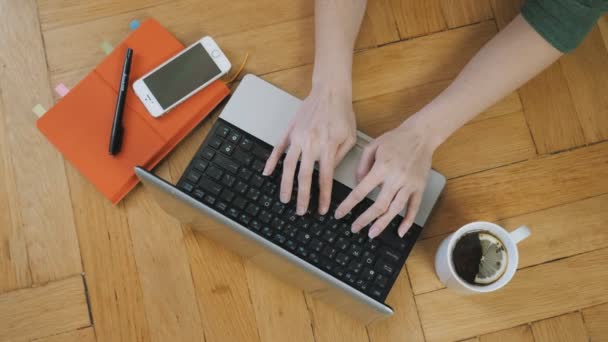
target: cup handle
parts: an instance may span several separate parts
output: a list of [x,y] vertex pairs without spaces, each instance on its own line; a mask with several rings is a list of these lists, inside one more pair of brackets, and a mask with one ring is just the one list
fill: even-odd
[[509,233],[511,237],[515,244],[517,244],[523,240],[530,236],[531,232],[529,228],[528,227],[524,225]]

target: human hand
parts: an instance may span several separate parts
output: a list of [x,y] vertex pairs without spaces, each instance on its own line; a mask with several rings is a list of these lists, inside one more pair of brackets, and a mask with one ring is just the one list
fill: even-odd
[[298,185],[296,213],[301,216],[307,211],[309,202],[312,178],[315,162],[319,160],[319,184],[320,188],[319,207],[319,214],[326,214],[330,205],[334,170],[336,166],[353,146],[356,140],[356,123],[352,105],[352,96],[350,91],[340,91],[330,90],[319,87],[314,88],[304,101],[296,114],[291,121],[281,141],[276,145],[267,161],[263,174],[270,175],[274,170],[284,151],[289,147],[288,151],[283,163],[283,171],[281,183],[280,200],[286,204],[291,198],[294,176],[298,161],[301,156],[298,178]]
[[429,140],[429,130],[416,120],[408,119],[400,126],[382,135],[368,145],[364,151],[357,170],[358,184],[341,204],[337,208],[335,216],[338,219],[346,215],[376,187],[381,185],[381,191],[374,204],[361,214],[352,224],[352,231],[357,232],[375,220],[368,232],[370,239],[378,236],[403,208],[407,205],[407,213],[398,229],[398,235],[402,238],[412,224],[420,205],[431,166],[432,156],[436,147],[435,143]]

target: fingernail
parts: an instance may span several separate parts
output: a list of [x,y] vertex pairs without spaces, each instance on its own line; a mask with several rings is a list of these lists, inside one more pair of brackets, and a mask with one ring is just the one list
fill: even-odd
[[405,234],[405,232],[406,231],[400,230],[399,229],[398,234],[400,237],[401,238],[403,238]]
[[268,176],[269,174],[268,170],[266,169],[264,169],[262,173],[263,176]]
[[352,233],[353,232],[357,232],[360,231],[361,227],[360,224],[353,224],[351,228]]
[[329,208],[328,207],[324,207],[320,209],[319,212],[320,215],[323,215],[327,214]]
[[336,211],[334,216],[336,220],[337,219],[341,219],[344,215],[345,214],[341,211]]
[[297,209],[296,214],[301,216],[302,215],[305,213],[306,209],[305,210],[304,206],[297,206]]
[[371,239],[375,238],[379,234],[379,230],[377,228],[373,228],[372,230],[371,228],[368,234],[369,238]]
[[280,196],[280,199],[282,203],[287,204],[289,201],[289,197],[288,193],[284,192],[282,192]]

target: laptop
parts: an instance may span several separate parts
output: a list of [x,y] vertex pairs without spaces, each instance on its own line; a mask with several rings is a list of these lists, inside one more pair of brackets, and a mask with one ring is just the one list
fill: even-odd
[[[365,145],[371,141],[370,137],[358,131],[356,144],[336,169],[332,193],[332,202],[329,213],[321,216],[317,211],[318,193],[317,171],[313,177],[310,208],[304,216],[295,215],[295,185],[292,201],[285,205],[279,201],[281,166],[269,177],[261,176],[265,162],[301,103],[299,99],[254,75],[246,75],[226,105],[204,141],[175,186],[140,167],[134,170],[148,192],[153,194],[159,205],[169,214],[264,269],[311,294],[313,298],[328,302],[367,324],[377,319],[392,315],[393,309],[384,302],[422,230],[445,184],[445,177],[431,169],[422,203],[413,225],[404,238],[399,238],[396,231],[405,211],[392,221],[382,234],[371,241],[367,236],[367,227],[356,235],[349,228],[356,216],[371,205],[378,194],[377,188],[347,216],[339,220],[333,219],[333,212],[356,184],[355,171]],[[210,224],[207,216],[217,220],[220,224]]]

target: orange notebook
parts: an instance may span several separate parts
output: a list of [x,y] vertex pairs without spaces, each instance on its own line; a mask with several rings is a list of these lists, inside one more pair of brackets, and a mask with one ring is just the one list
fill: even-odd
[[[118,203],[139,182],[133,171],[134,166],[140,165],[149,170],[156,165],[199,123],[229,94],[229,90],[223,82],[218,80],[193,96],[160,118],[153,118],[133,92],[131,86],[133,82],[183,49],[185,47],[155,20],[147,20],[114,49],[101,63],[53,107],[44,114],[37,122],[37,127],[60,152],[87,178],[95,185],[98,190],[114,204]],[[108,152],[110,134],[121,74],[122,66],[127,46],[134,50],[129,87],[123,117],[124,136],[121,151],[115,156],[111,156]]]

